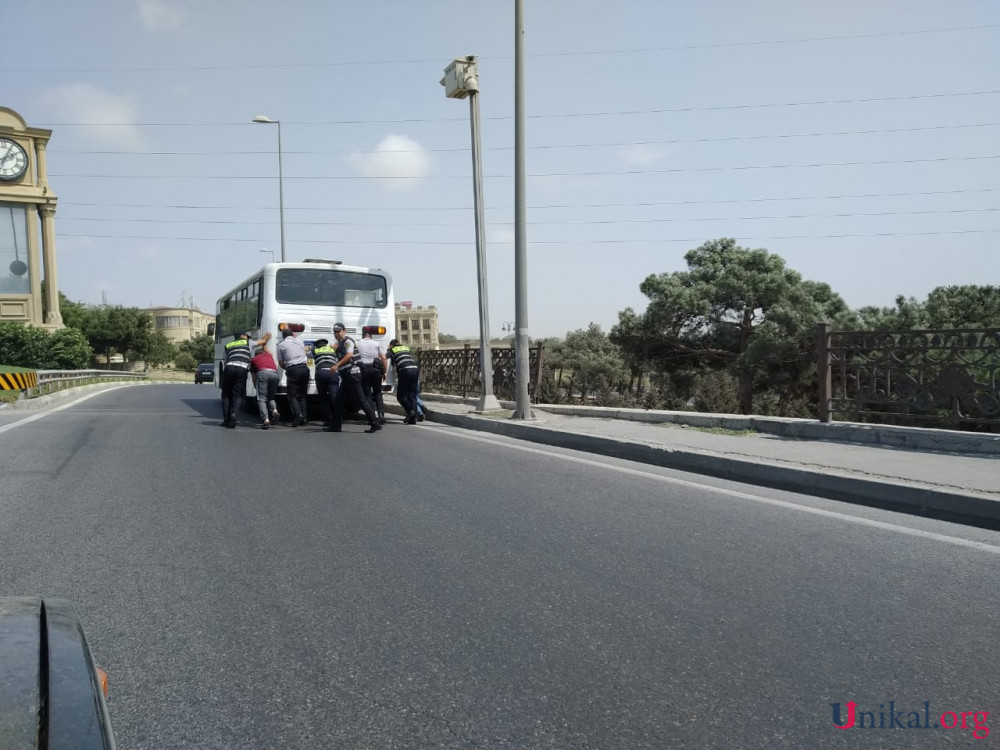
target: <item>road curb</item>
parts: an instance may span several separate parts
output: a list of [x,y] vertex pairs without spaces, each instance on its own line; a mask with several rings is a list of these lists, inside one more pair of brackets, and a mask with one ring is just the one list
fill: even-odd
[[827,473],[736,458],[724,455],[630,442],[621,439],[576,433],[547,428],[543,425],[496,420],[472,415],[458,415],[432,409],[427,419],[445,425],[476,430],[537,443],[587,452],[781,490],[791,491],[869,506],[899,511],[993,529],[1000,529],[1000,501],[983,496],[878,479]]

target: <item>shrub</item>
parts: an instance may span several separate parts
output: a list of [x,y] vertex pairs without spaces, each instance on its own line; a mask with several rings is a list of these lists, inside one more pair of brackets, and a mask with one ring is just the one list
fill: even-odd
[[44,329],[31,327],[22,323],[12,322],[0,323],[0,364],[19,367],[32,368],[44,368],[44,358],[48,335]]
[[49,336],[46,345],[43,369],[69,370],[76,369],[87,369],[89,365],[93,354],[87,338],[77,329],[68,327],[56,331]]

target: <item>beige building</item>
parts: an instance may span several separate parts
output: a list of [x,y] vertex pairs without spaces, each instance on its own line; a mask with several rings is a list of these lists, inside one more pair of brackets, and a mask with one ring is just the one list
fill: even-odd
[[435,306],[422,306],[414,307],[411,302],[400,302],[395,305],[396,331],[396,336],[402,344],[415,348],[438,349],[439,345],[438,314]]
[[208,325],[214,321],[214,316],[204,313],[196,308],[160,307],[146,308],[144,311],[150,314],[155,330],[165,335],[168,340],[175,344],[190,340],[198,335],[207,333]]
[[[30,128],[21,116],[11,109],[0,107],[0,321],[15,321],[55,330],[64,327],[59,309],[54,220],[57,198],[47,183],[46,149],[52,130]],[[43,312],[42,282],[44,277],[45,282],[44,319]]]

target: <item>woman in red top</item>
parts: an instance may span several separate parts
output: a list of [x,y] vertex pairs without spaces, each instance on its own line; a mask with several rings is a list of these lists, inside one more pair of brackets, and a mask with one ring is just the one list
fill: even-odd
[[272,355],[267,351],[266,347],[259,347],[250,364],[251,372],[255,373],[258,407],[260,416],[262,420],[262,429],[268,429],[271,425],[272,420],[276,422],[279,418],[275,399],[279,380],[277,365]]

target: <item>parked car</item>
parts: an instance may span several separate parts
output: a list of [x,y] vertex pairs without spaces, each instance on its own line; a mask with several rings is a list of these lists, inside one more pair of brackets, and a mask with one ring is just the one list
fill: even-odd
[[205,382],[212,383],[214,380],[214,371],[215,367],[213,363],[202,363],[197,366],[194,382],[198,384]]

